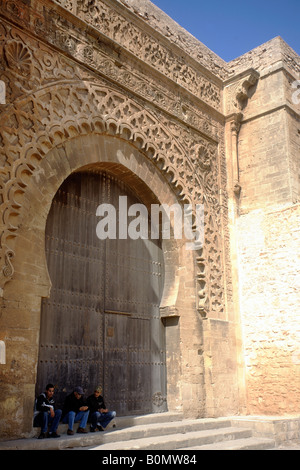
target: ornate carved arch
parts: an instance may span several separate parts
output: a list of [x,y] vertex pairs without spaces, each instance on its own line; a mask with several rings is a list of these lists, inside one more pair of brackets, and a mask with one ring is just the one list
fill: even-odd
[[[191,145],[186,146],[187,139],[185,135],[182,141],[155,116],[127,95],[108,87],[100,86],[92,82],[60,82],[54,86],[48,87],[17,101],[2,114],[1,141],[5,150],[2,154],[1,183],[0,193],[1,197],[1,289],[13,277],[14,240],[18,235],[18,228],[21,223],[22,203],[29,180],[39,167],[39,163],[50,150],[79,135],[100,134],[117,135],[122,139],[129,141],[149,158],[163,174],[176,193],[178,199],[185,203],[206,202],[210,206],[216,202],[213,197],[215,173],[213,158],[217,149],[210,143],[202,139],[194,143],[190,157],[183,145],[191,151]],[[205,288],[206,284],[202,267],[204,260],[202,253],[198,259],[201,270],[198,281],[200,286],[199,299],[203,308],[206,301]]]
[[[211,136],[206,138],[204,127],[198,123],[199,133],[148,103],[146,108],[144,99],[119,86],[99,75],[95,75],[75,62],[52,50],[40,41],[7,24],[0,27],[0,67],[3,71],[2,78],[6,86],[6,105],[0,105],[0,205],[1,209],[0,268],[0,290],[12,278],[13,270],[14,243],[21,223],[23,202],[27,187],[32,175],[39,171],[40,162],[51,149],[58,147],[76,136],[96,134],[112,134],[130,142],[152,161],[172,187],[178,199],[185,203],[206,203],[206,237],[220,237],[221,211],[219,200],[220,168],[217,142]],[[215,252],[210,242],[198,255],[199,285],[199,311],[203,312],[209,309],[206,277],[210,275],[212,265],[216,267],[222,257],[220,249]],[[222,266],[219,266],[217,276],[213,280],[219,293],[223,289]],[[203,271],[204,260],[211,260],[208,273]],[[109,74],[112,65],[105,60],[102,65]],[[133,76],[129,87],[134,91]],[[118,81],[118,77],[114,75],[113,81]],[[214,228],[209,222],[214,219]],[[218,301],[219,307],[224,302]]]

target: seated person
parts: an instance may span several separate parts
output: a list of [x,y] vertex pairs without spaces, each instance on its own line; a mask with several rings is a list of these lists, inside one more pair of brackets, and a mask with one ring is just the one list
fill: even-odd
[[109,411],[106,408],[103,397],[101,395],[103,388],[99,387],[95,389],[93,394],[88,397],[87,402],[90,412],[90,418],[91,424],[90,431],[94,433],[97,428],[102,432],[113,418],[114,419],[116,415],[116,411]]
[[72,393],[66,397],[64,405],[62,415],[63,417],[62,422],[68,425],[67,435],[73,435],[74,433],[73,429],[74,423],[80,421],[80,425],[76,433],[84,433],[88,432],[85,429],[87,422],[89,413],[89,409],[84,400],[83,394],[83,389],[80,387],[76,387]]
[[47,437],[53,438],[57,438],[61,437],[57,434],[57,430],[61,416],[62,412],[59,408],[55,410],[55,402],[53,397],[54,393],[54,386],[51,384],[47,384],[45,392],[41,393],[38,398],[36,402],[36,408],[34,420],[34,426],[41,427],[41,432],[38,439],[45,439],[49,424],[50,425],[50,429]]

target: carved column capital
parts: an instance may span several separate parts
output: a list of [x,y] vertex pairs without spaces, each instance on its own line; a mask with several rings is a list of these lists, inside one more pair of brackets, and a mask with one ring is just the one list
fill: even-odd
[[228,137],[230,141],[229,145],[231,156],[231,168],[232,172],[231,183],[231,187],[234,195],[238,198],[241,192],[241,187],[239,177],[238,137],[243,118],[243,112],[250,97],[250,90],[257,82],[259,78],[259,73],[253,69],[248,69],[248,70],[229,80],[225,83],[224,96],[226,123],[230,130]]
[[230,123],[230,127],[232,134],[237,136],[239,132],[241,125],[243,117],[243,114],[241,113],[235,113],[230,116],[229,116],[228,120]]
[[241,192],[241,187],[239,179],[239,174],[238,151],[238,137],[241,126],[242,125],[243,115],[240,111],[227,116],[226,122],[229,130],[228,139],[229,137],[229,145],[231,157],[230,156],[231,179],[231,185],[232,190],[236,197],[239,197]]

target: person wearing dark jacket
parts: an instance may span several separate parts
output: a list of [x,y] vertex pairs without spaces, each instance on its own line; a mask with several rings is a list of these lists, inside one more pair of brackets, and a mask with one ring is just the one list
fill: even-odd
[[79,433],[84,433],[88,432],[85,429],[87,422],[89,413],[89,409],[84,400],[82,387],[76,387],[72,393],[66,397],[64,405],[62,415],[63,417],[62,422],[68,425],[67,435],[73,435],[74,433],[73,429],[74,423],[80,421],[79,427],[77,431]]
[[116,411],[108,411],[105,405],[104,400],[101,394],[103,388],[99,387],[95,389],[93,394],[88,397],[87,402],[89,408],[91,425],[90,430],[91,432],[95,432],[97,428],[102,432],[113,418],[114,419],[116,415]]
[[46,386],[45,392],[41,393],[37,399],[36,403],[36,407],[34,421],[34,426],[41,427],[41,432],[39,436],[39,439],[45,438],[48,428],[50,424],[50,429],[47,437],[53,438],[57,438],[61,437],[57,434],[57,430],[61,416],[62,412],[60,409],[55,409],[55,402],[53,397],[54,393],[54,387],[51,383]]

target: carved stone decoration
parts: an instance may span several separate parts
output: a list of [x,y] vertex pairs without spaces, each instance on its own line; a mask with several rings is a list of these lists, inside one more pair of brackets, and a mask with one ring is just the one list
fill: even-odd
[[10,278],[13,276],[14,272],[14,269],[11,260],[15,255],[14,251],[12,250],[7,250],[4,255],[4,265],[2,269],[2,273],[0,274],[6,278]]
[[259,73],[253,69],[251,69],[243,73],[241,77],[235,77],[232,81],[228,81],[225,87],[226,105],[226,115],[230,115],[233,113],[241,112],[246,105],[249,97],[249,89],[256,84],[259,78]]
[[259,78],[259,73],[253,69],[250,69],[243,73],[242,76],[236,77],[233,81],[229,81],[225,89],[225,108],[227,116],[226,120],[229,126],[231,154],[231,189],[236,198],[240,198],[241,188],[239,177],[238,144],[238,137],[243,118],[243,112],[250,96],[250,90],[257,82]]
[[240,196],[241,188],[239,177],[239,173],[238,150],[238,136],[240,129],[243,116],[242,113],[237,113],[232,116],[230,121],[231,137],[232,142],[231,143],[232,164],[233,184],[233,190],[234,194],[238,197]]
[[[38,170],[40,162],[51,149],[77,136],[92,134],[108,134],[118,136],[129,141],[150,159],[172,187],[179,201],[184,204],[203,203],[206,207],[206,240],[219,231],[220,224],[219,197],[219,174],[218,151],[215,131],[209,133],[212,138],[206,138],[202,132],[205,128],[201,121],[187,113],[188,107],[180,106],[181,111],[199,130],[186,126],[180,121],[171,120],[160,108],[146,107],[143,99],[114,85],[105,78],[92,75],[73,62],[58,54],[54,54],[42,44],[28,38],[21,32],[7,25],[0,38],[5,54],[0,61],[8,91],[8,106],[1,107],[0,122],[0,191],[2,235],[1,240],[2,266],[6,266],[5,253],[9,250],[13,250],[21,221],[24,195],[31,176]],[[220,258],[219,253],[210,253],[206,249],[201,255],[205,261],[210,260],[211,268],[207,268],[197,280],[197,288],[206,312],[221,308],[222,301],[214,304],[209,289],[212,272],[218,270],[218,289],[222,290],[222,266],[216,267]],[[131,89],[143,93],[146,89],[133,73],[125,72]],[[84,47],[80,52],[87,62],[91,61],[92,50]],[[0,285],[1,289],[13,275],[13,270],[2,277]],[[174,103],[170,96],[165,95],[164,104],[170,113],[167,102]],[[102,65],[105,73],[113,68],[110,58],[106,68]],[[160,100],[160,89],[153,96]],[[114,75],[114,81],[124,76],[120,72],[120,77]],[[207,131],[212,128],[206,126]]]
[[206,147],[200,146],[198,153],[199,165],[200,169],[204,171],[209,171],[211,167],[211,156],[209,151]]
[[160,408],[165,404],[167,400],[166,396],[162,396],[164,395],[160,392],[156,392],[152,397],[152,402],[156,407]]
[[199,252],[197,259],[197,267],[198,271],[197,276],[198,285],[197,298],[197,309],[200,315],[204,318],[207,316],[208,310],[208,301],[206,285],[205,259],[203,251],[203,247]]
[[[77,2],[72,2],[64,0],[58,0],[55,2],[70,11],[83,21],[97,30],[99,34],[108,37],[128,51],[141,59],[156,70],[182,86],[214,108],[220,110],[221,104],[221,87],[207,78],[193,62],[187,57],[180,57],[146,30],[141,28],[133,22],[115,6],[108,5],[104,2],[99,3],[88,0],[81,0]],[[59,14],[59,9],[49,12],[49,22],[53,24],[53,29],[64,31],[60,33],[65,39],[69,36],[64,26],[65,21]],[[95,46],[87,52],[85,46],[79,46],[88,56],[91,64],[97,64],[97,58],[98,52]],[[72,42],[70,38],[64,42],[66,46]],[[85,41],[82,36],[80,42]],[[78,53],[78,48],[74,48]]]
[[27,76],[30,75],[31,66],[32,62],[31,54],[28,48],[22,42],[18,41],[9,41],[5,46],[4,51],[6,60],[9,68],[15,72],[16,72],[23,76]]
[[13,266],[10,260],[15,256],[13,250],[7,250],[5,254],[5,265],[2,270],[4,276],[10,278],[8,277],[12,277],[14,270]]
[[1,256],[0,261],[1,265],[0,280],[0,297],[4,296],[3,295],[3,288],[7,281],[11,279],[14,273],[14,268],[12,262],[13,257],[14,258],[15,254],[13,250],[8,248],[5,252],[5,246],[1,247]]
[[[68,84],[53,89],[49,88],[31,96],[19,106],[2,115],[3,121],[1,137],[6,144],[12,142],[16,145],[7,145],[10,150],[5,158],[4,154],[2,161],[6,162],[1,173],[2,221],[6,229],[2,237],[3,243],[10,243],[13,238],[17,236],[17,222],[22,210],[22,199],[25,192],[28,180],[38,167],[39,162],[50,149],[74,136],[90,133],[106,133],[122,136],[136,145],[151,158],[162,172],[166,174],[179,199],[190,202],[194,199],[195,183],[200,182],[199,178],[182,145],[156,118],[126,96],[106,87],[95,86],[92,82],[73,87]],[[22,145],[22,134],[18,132],[21,124],[24,132],[24,123],[28,123],[26,133],[28,142],[26,146]],[[207,159],[209,152],[209,146],[205,149],[203,139],[202,152],[206,156],[204,161],[208,172]],[[45,127],[41,129],[41,121]]]
[[[216,140],[217,136],[217,126],[213,119],[206,114],[190,100],[178,101],[171,89],[164,87],[160,82],[154,81],[149,75],[146,80],[144,75],[132,67],[128,60],[122,63],[109,56],[101,47],[102,43],[91,37],[87,39],[85,36],[75,37],[61,20],[57,19],[55,26],[56,36],[50,41],[64,49],[78,61],[83,63],[110,79],[134,91],[134,93],[173,114],[196,129]],[[7,88],[7,103],[11,103],[22,94],[32,92],[41,86],[57,80],[69,78],[85,79],[86,75],[81,69],[67,63],[63,56],[54,57],[41,42],[32,40],[25,36],[22,32],[3,24],[3,33],[0,28],[0,46],[6,47],[8,43],[15,42],[22,44],[24,48],[28,49],[31,56],[33,74],[24,76],[15,73],[14,68],[9,68],[4,54],[0,59],[0,68],[3,72],[2,79]],[[53,17],[49,18],[50,23],[58,15],[53,12]],[[39,76],[39,70],[43,70],[43,75]],[[49,34],[48,28],[43,34]],[[36,33],[41,33],[39,29]]]

